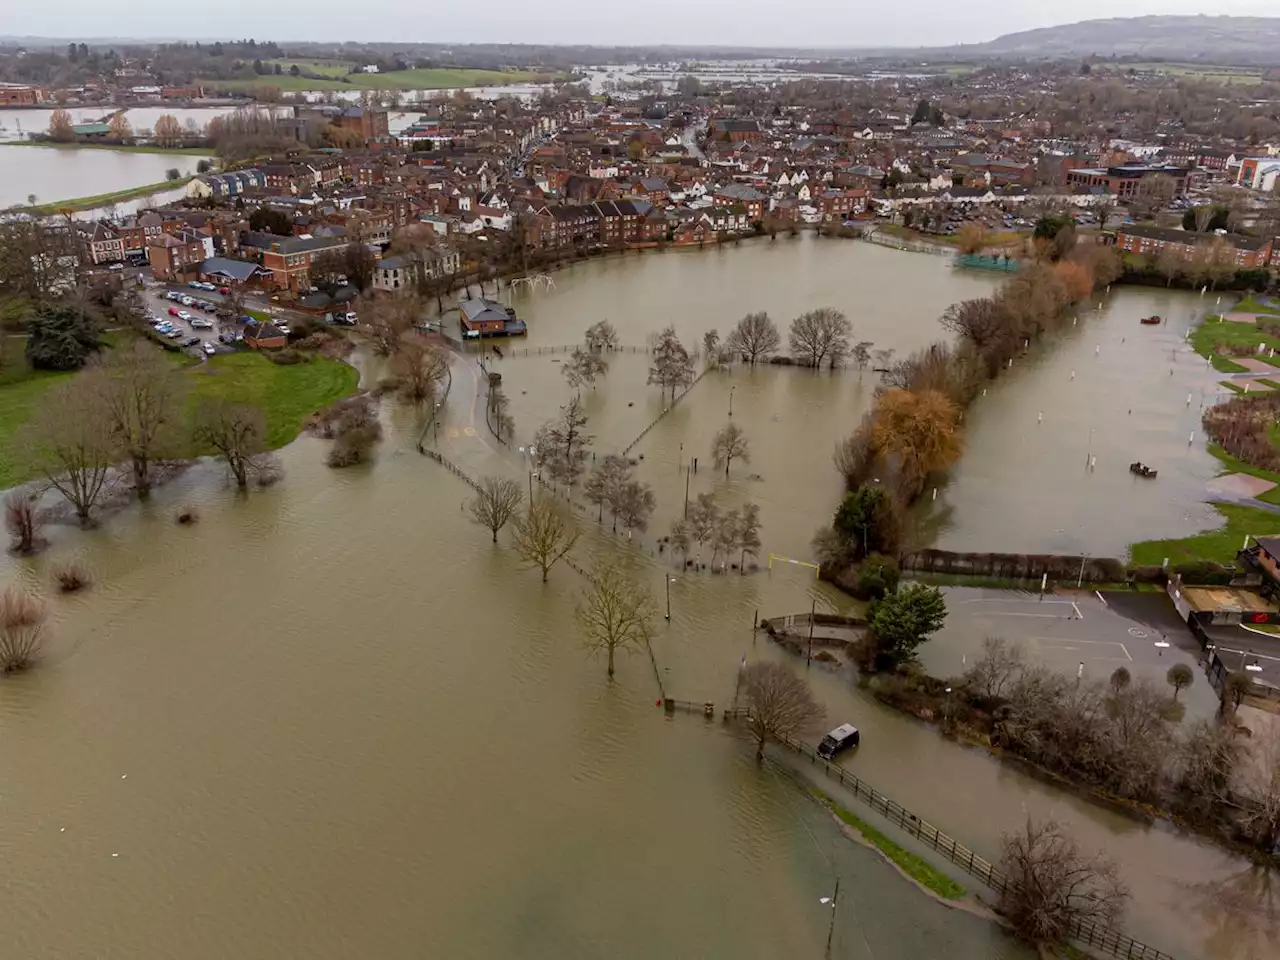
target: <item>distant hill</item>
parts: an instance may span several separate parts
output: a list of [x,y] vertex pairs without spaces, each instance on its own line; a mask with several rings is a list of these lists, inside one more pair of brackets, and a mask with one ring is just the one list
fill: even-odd
[[947,48],[947,52],[969,56],[1055,58],[1093,55],[1134,59],[1156,59],[1188,62],[1266,65],[1280,64],[1280,18],[1212,16],[1147,16],[1143,17],[1093,20],[1008,34],[988,42]]

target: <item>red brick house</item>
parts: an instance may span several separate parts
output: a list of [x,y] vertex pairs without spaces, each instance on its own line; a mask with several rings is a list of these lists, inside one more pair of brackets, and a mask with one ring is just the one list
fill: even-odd
[[341,129],[354,132],[366,141],[389,136],[388,113],[384,110],[377,110],[358,106],[345,109],[333,119],[333,125]]
[[178,236],[163,233],[149,241],[146,250],[153,274],[158,279],[169,281],[188,278],[196,274],[200,265],[207,257],[208,252],[203,238],[191,233],[185,233]]
[[759,140],[763,135],[758,122],[753,119],[715,118],[709,123],[709,135],[716,139],[726,140],[730,142],[738,142]]
[[146,254],[146,249],[150,242],[163,234],[162,218],[154,212],[147,212],[140,215],[128,218],[119,224],[118,227],[125,255]]
[[244,332],[244,344],[252,349],[280,349],[287,346],[287,336],[271,323],[246,325]]
[[1237,269],[1260,269],[1268,266],[1273,254],[1273,240],[1233,234],[1210,235],[1169,228],[1131,224],[1124,224],[1116,230],[1116,245],[1122,250],[1151,259],[1159,256],[1165,249],[1171,248],[1189,260],[1200,248],[1209,246],[1219,235],[1230,252],[1230,259]]

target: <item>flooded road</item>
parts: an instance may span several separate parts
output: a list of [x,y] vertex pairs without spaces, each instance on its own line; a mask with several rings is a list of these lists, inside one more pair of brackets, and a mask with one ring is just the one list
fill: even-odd
[[[869,851],[840,837],[830,819],[723,726],[656,710],[657,685],[647,656],[623,657],[615,684],[583,651],[572,613],[584,581],[562,564],[546,586],[465,516],[468,487],[415,450],[423,415],[387,402],[388,435],[371,466],[331,472],[322,442],[303,437],[284,451],[285,482],[240,500],[213,465],[202,465],[91,533],[58,529],[52,549],[32,561],[0,560],[0,582],[23,578],[47,593],[49,564],[79,554],[99,575],[91,593],[52,601],[57,623],[46,663],[0,685],[0,776],[11,952],[22,957],[459,957],[822,956],[831,912],[820,903],[838,876],[851,897],[837,913],[833,956],[875,960],[1027,958],[990,923],[940,905],[911,887]],[[1134,894],[1126,931],[1179,957],[1264,958],[1269,903],[1246,862],[1163,826],[1146,827],[1050,788],[877,704],[848,677],[813,668],[811,678],[831,722],[856,721],[864,736],[848,767],[987,857],[1026,815],[1059,817],[1085,847],[1115,855]],[[991,289],[987,276],[953,273],[944,260],[844,242],[782,239],[733,249],[582,264],[556,276],[555,291],[518,298],[533,347],[577,341],[588,324],[608,316],[629,345],[672,322],[687,339],[762,307],[782,321],[819,304],[849,313],[857,336],[904,351],[937,339],[936,315],[952,300]],[[840,497],[829,451],[871,401],[873,376],[766,367],[711,373],[632,450],[660,505],[651,531],[628,545],[590,525],[574,556],[583,566],[620,557],[661,601],[670,566],[653,543],[683,507],[688,457],[709,458],[709,437],[732,416],[747,430],[754,456],[726,478],[703,465],[688,489],[762,504],[765,553],[808,559],[808,541]],[[670,622],[656,621],[653,651],[669,696],[728,704],[741,660],[783,656],[750,626],[761,617],[845,604],[801,567],[781,564],[753,576],[676,574]],[[662,409],[643,354],[621,354],[587,402],[598,453],[626,447]],[[471,473],[526,477],[518,451],[501,448],[476,418],[473,363],[459,359],[440,431],[439,450]],[[552,354],[498,360],[522,439],[570,395]],[[175,526],[175,509],[192,502],[202,509],[198,526]],[[1022,377],[1024,410],[1047,378]]]

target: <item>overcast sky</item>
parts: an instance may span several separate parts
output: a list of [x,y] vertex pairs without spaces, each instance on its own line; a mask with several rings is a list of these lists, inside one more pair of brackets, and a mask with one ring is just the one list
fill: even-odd
[[170,0],[130,0],[126,3],[104,3],[99,0],[1,0],[0,34],[11,36],[157,37],[168,25],[207,29],[210,37],[332,41],[508,42],[527,43],[788,45],[809,46],[919,46],[981,41],[1024,29],[1088,19],[1155,14],[1277,15],[1275,0],[1131,0],[1121,6],[1107,0],[1076,0],[1066,5],[1038,0],[910,0],[904,4],[859,0],[813,0],[797,5],[771,0],[650,0],[636,5],[595,0],[484,0],[478,3],[408,0],[221,0],[207,4],[175,4]]

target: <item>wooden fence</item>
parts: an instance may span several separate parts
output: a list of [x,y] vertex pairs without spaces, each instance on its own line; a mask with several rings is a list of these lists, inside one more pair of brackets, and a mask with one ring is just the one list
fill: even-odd
[[664,417],[673,410],[678,403],[711,371],[712,367],[706,367],[690,384],[685,390],[681,393],[652,421],[644,428],[638,436],[622,449],[622,455],[627,456],[633,448],[639,444],[644,438],[660,421]]
[[[820,766],[827,777],[837,780],[858,799],[880,813],[907,833],[930,847],[998,893],[1004,893],[1011,881],[996,866],[956,840],[878,791],[845,769],[818,756],[814,748],[791,738],[783,738],[780,744],[787,749],[807,758],[815,765]],[[1124,960],[1175,960],[1171,955],[1135,940],[1118,931],[1092,921],[1077,921],[1069,930],[1070,939]],[[725,711],[726,720],[737,715],[731,711]]]

